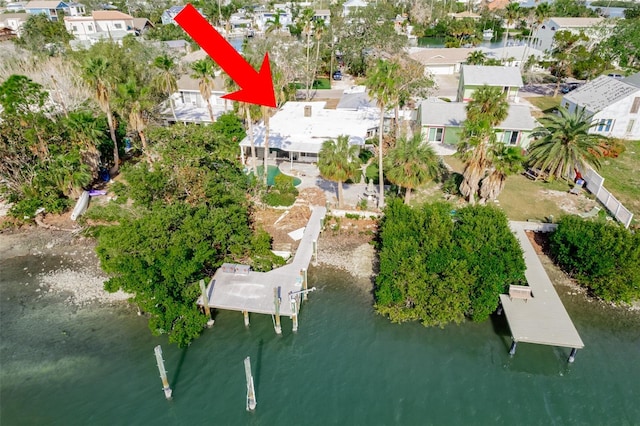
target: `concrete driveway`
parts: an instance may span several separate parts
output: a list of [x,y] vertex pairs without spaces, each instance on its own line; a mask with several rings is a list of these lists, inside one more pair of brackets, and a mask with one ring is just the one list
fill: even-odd
[[435,75],[433,76],[436,83],[437,87],[433,93],[433,96],[440,97],[446,97],[455,100],[457,93],[459,79],[459,75],[455,74],[456,75]]

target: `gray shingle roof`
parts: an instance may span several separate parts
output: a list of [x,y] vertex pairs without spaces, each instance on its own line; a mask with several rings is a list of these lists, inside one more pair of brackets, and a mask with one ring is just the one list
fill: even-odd
[[[467,103],[457,102],[435,102],[430,100],[426,100],[421,103],[422,118],[422,124],[429,126],[461,126],[466,119],[466,107]],[[507,118],[495,128],[501,129],[518,130],[533,130],[537,125],[530,112],[530,108],[526,105],[520,104],[510,104]]]
[[462,73],[465,85],[480,86],[485,84],[491,86],[508,87],[522,87],[523,83],[519,68],[515,67],[499,66],[486,66],[464,65],[462,68]]
[[638,72],[627,77],[622,80],[624,82],[635,86],[640,88],[640,72]]
[[610,105],[626,97],[635,92],[640,91],[640,88],[621,80],[606,76],[601,76],[571,92],[564,96],[564,99],[585,108],[590,113],[595,114]]

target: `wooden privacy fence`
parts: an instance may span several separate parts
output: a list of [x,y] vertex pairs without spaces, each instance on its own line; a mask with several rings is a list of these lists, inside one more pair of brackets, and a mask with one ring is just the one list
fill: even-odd
[[609,191],[604,186],[604,178],[591,168],[588,168],[584,178],[587,184],[587,189],[596,196],[596,197],[618,221],[628,228],[634,215]]

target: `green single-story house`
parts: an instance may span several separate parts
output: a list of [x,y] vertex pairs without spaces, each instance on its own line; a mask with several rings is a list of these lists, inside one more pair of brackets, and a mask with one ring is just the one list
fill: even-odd
[[[426,141],[432,144],[442,144],[450,146],[455,146],[459,143],[464,121],[466,120],[466,103],[460,102],[448,102],[435,98],[428,98],[419,105],[417,115],[417,128],[421,129]],[[498,140],[508,145],[521,147],[526,150],[531,141],[531,132],[538,125],[532,116],[529,106],[520,104],[510,104],[507,117],[503,122],[496,126]]]
[[518,93],[520,88],[524,86],[519,67],[497,66],[485,66],[463,65],[460,75],[457,97],[457,102],[468,102],[473,99],[473,93],[479,88],[485,85],[492,87],[500,87],[503,92],[507,94],[507,100],[511,102],[518,102]]

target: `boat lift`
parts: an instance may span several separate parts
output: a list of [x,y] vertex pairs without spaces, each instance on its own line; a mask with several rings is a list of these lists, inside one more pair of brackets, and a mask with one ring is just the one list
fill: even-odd
[[307,293],[315,291],[317,288],[313,287],[309,289],[304,289],[295,291],[291,291],[288,293],[290,299],[291,309],[293,313],[291,317],[293,324],[292,331],[296,332],[298,328],[298,316],[299,304],[297,296],[300,295],[306,295]]

